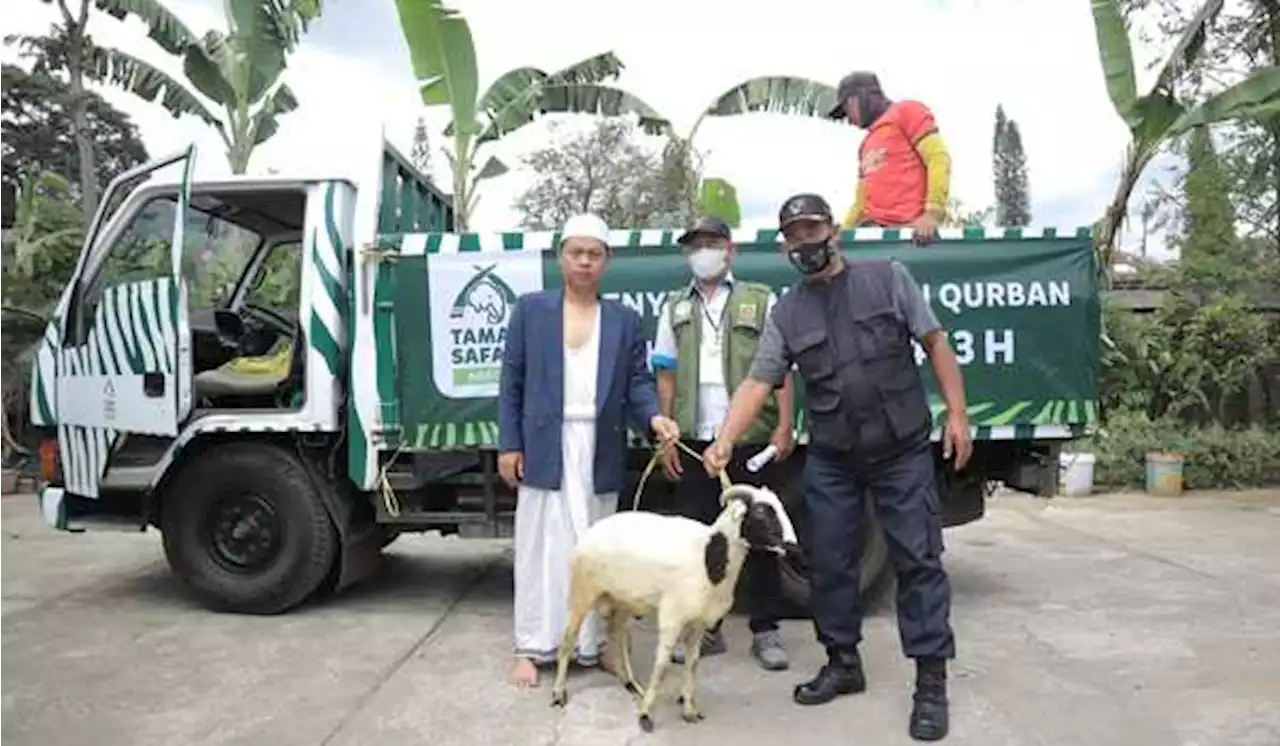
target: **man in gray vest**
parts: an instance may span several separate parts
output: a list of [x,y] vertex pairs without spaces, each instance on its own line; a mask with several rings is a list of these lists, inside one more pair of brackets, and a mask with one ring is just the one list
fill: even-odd
[[[689,435],[683,440],[695,453],[708,447],[727,410],[732,392],[749,371],[762,328],[775,300],[769,286],[736,278],[731,269],[735,253],[730,226],[715,216],[702,216],[677,240],[694,276],[688,284],[669,290],[659,318],[651,362],[656,374],[659,407]],[[767,486],[779,493],[794,473],[782,462],[792,449],[794,430],[792,384],[789,376],[736,446],[727,474],[734,482]],[[752,634],[751,652],[765,670],[784,670],[790,664],[778,630],[778,606],[781,600],[781,569],[778,557],[764,550],[751,550],[743,570],[752,606],[748,626]],[[670,443],[665,446],[665,471],[676,483],[675,500],[682,515],[712,525],[721,511],[719,480],[705,475],[694,460]],[[703,657],[727,651],[719,622],[706,632],[700,646]],[[777,452],[774,458],[753,474],[746,462],[771,444]],[[683,663],[683,643],[673,650],[672,661]]]
[[917,674],[909,732],[916,740],[939,740],[949,728],[945,663],[956,654],[950,618],[950,584],[941,563],[943,545],[931,442],[932,416],[914,355],[913,338],[926,350],[948,412],[943,435],[943,453],[958,471],[967,463],[972,447],[960,369],[945,334],[913,278],[899,262],[882,258],[846,259],[838,249],[838,230],[826,200],[815,194],[801,194],[788,199],[780,210],[782,249],[803,279],[778,300],[763,331],[752,368],[737,390],[715,441],[703,452],[707,471],[717,475],[729,460],[732,443],[749,427],[769,395],[795,363],[804,382],[809,438],[804,471],[805,495],[811,529],[811,604],[818,641],[827,649],[828,661],[815,678],[796,687],[792,698],[799,704],[818,704],[865,689],[866,683],[857,649],[861,636],[858,579],[858,525],[863,516],[862,499],[873,499],[888,540],[898,582],[896,606],[903,653],[916,661]]

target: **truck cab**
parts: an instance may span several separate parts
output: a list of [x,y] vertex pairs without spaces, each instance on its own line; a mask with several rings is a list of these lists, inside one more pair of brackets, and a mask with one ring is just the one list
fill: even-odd
[[[161,531],[168,564],[191,592],[211,608],[250,613],[283,613],[323,588],[344,588],[370,572],[381,549],[403,532],[429,531],[498,537],[513,524],[515,493],[496,477],[496,372],[510,302],[521,292],[555,286],[554,233],[456,235],[450,201],[381,137],[355,168],[327,176],[193,181],[194,146],[123,174],[110,184],[36,356],[32,380],[32,422],[44,430],[40,508],[51,527],[73,531],[107,527]],[[980,519],[987,491],[997,482],[1042,495],[1054,490],[1057,449],[1093,423],[1097,360],[1097,294],[1088,233],[986,231],[945,237],[940,246],[911,254],[907,235],[859,232],[846,236],[848,250],[899,253],[928,280],[970,278],[980,292],[1003,294],[980,330],[953,331],[962,365],[1018,355],[1018,366],[985,374],[969,402],[978,442],[971,467],[955,475],[938,459],[946,525]],[[688,281],[671,231],[617,231],[606,292],[640,311],[650,335],[664,290]],[[784,291],[791,279],[771,231],[742,233],[736,271]],[[803,529],[797,488],[783,497],[803,535],[788,564],[786,593],[800,608],[805,604]],[[1028,265],[1067,277],[1052,297],[1009,296]],[[870,589],[886,565],[887,545],[872,519],[864,543],[864,585]],[[634,498],[643,508],[661,510],[669,484],[655,477]],[[1055,329],[1079,349],[1062,351],[1015,334]],[[637,487],[652,447],[632,432],[631,465]],[[967,304],[957,281],[935,286],[936,305]],[[634,505],[629,489],[620,508]]]

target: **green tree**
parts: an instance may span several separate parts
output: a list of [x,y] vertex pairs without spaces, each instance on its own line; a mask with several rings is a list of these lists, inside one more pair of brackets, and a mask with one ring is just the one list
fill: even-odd
[[1234,293],[1246,289],[1255,270],[1245,253],[1236,228],[1237,218],[1228,195],[1228,181],[1215,150],[1207,127],[1198,127],[1191,133],[1187,149],[1188,173],[1184,182],[1185,204],[1178,270],[1179,279],[1184,291],[1195,293],[1197,304],[1207,302],[1210,296],[1218,292]]
[[639,129],[633,121],[622,117],[600,117],[588,131],[565,137],[558,136],[563,128],[561,123],[551,124],[551,143],[522,157],[521,162],[534,179],[512,206],[521,213],[521,226],[531,230],[556,230],[572,215],[588,211],[597,214],[611,227],[620,229],[648,227],[663,201],[660,158],[638,141]]
[[[786,76],[762,76],[741,82],[716,97],[703,109],[688,132],[680,134],[663,118],[662,131],[669,140],[662,157],[664,193],[672,195],[675,201],[665,206],[665,220],[654,226],[668,228],[685,225],[694,213],[700,211],[726,216],[738,213],[735,187],[722,178],[705,178],[700,156],[694,148],[694,141],[701,126],[709,117],[732,116],[760,112],[823,118],[836,102],[836,92],[834,87],[805,78]],[[727,199],[731,194],[734,198],[730,205]]]
[[[1273,258],[1280,260],[1280,115],[1225,122],[1214,128],[1223,169],[1229,181],[1229,192],[1246,236],[1260,238]],[[1202,54],[1190,63],[1180,83],[1180,96],[1199,100],[1250,74],[1280,65],[1280,0],[1239,0],[1221,7],[1213,21],[1218,32],[1207,39]],[[1141,38],[1149,44],[1177,36],[1191,21],[1197,6],[1182,2],[1143,0],[1126,0],[1124,7],[1126,17],[1147,19],[1154,10],[1154,33],[1141,32]]]
[[1026,158],[1017,122],[1007,117],[1002,107],[998,105],[996,110],[992,149],[993,183],[996,202],[996,224],[1002,226],[1027,226],[1031,221],[1029,187]]
[[[54,24],[46,37],[12,36],[6,38],[6,43],[17,42],[31,52],[38,52],[36,72],[48,74],[53,70],[65,71],[68,77],[66,103],[72,123],[72,133],[77,153],[78,177],[81,205],[86,215],[93,215],[97,205],[99,187],[95,159],[94,141],[90,135],[89,114],[90,100],[85,86],[86,78],[90,76],[92,46],[87,33],[87,26],[90,16],[91,0],[57,0],[57,7],[62,19],[62,24]],[[51,0],[41,0],[48,5]]]
[[25,431],[27,396],[34,349],[76,263],[84,236],[86,221],[79,205],[72,198],[67,180],[54,172],[24,174],[18,186],[12,227],[6,230],[0,243],[0,285],[3,289],[4,319],[0,333],[3,356],[3,446],[5,465],[13,455],[27,451],[20,442]]
[[[43,172],[55,173],[67,181],[71,198],[79,200],[83,212],[85,191],[97,193],[99,186],[108,182],[117,175],[146,161],[149,157],[136,127],[127,115],[113,107],[94,92],[84,92],[85,125],[93,144],[93,174],[87,186],[82,180],[80,149],[77,145],[71,93],[67,84],[43,72],[28,72],[17,66],[5,64],[0,71],[3,120],[3,181],[6,191],[15,194],[22,178],[36,178]],[[6,206],[6,220],[13,216],[12,206]]]
[[5,305],[18,307],[42,316],[51,312],[77,261],[84,236],[87,221],[78,204],[70,198],[68,181],[56,173],[44,172],[25,176],[19,185],[13,227],[5,232],[2,247],[3,300]]
[[1129,198],[1144,169],[1165,144],[1201,126],[1230,121],[1268,122],[1280,115],[1280,67],[1272,66],[1249,71],[1238,80],[1201,99],[1186,90],[1200,78],[1196,66],[1203,58],[1212,27],[1222,10],[1225,0],[1206,0],[1183,26],[1175,46],[1161,66],[1151,90],[1139,96],[1127,25],[1120,0],[1094,0],[1092,7],[1098,50],[1110,98],[1116,111],[1130,129],[1131,140],[1113,200],[1096,226],[1095,239],[1103,266],[1109,266],[1117,234],[1127,215]]
[[98,7],[119,20],[131,15],[149,26],[149,36],[163,51],[181,60],[186,81],[179,81],[139,58],[120,49],[92,47],[92,65],[86,73],[94,80],[119,87],[151,103],[156,101],[173,116],[192,115],[202,119],[218,133],[226,147],[228,162],[234,174],[245,173],[254,148],[276,134],[279,116],[297,109],[298,103],[289,87],[280,80],[290,54],[295,50],[302,34],[320,12],[321,0],[225,0],[226,31],[211,30],[200,38],[158,0],[93,0]]
[[[691,141],[704,118],[763,111],[824,115],[835,103],[834,88],[798,78],[765,77],[749,80],[727,91],[704,110],[687,136],[677,136],[668,119],[635,95],[603,83],[615,80],[624,67],[612,52],[600,54],[553,73],[526,66],[503,73],[482,95],[479,88],[475,49],[466,19],[439,0],[397,0],[400,21],[424,105],[449,105],[453,120],[443,133],[452,141],[452,148],[446,150],[452,172],[457,231],[466,231],[477,200],[476,187],[482,180],[506,173],[507,167],[493,156],[478,167],[477,149],[533,121],[536,115],[550,113],[582,113],[606,116],[636,115],[643,130],[670,138],[663,155],[663,177],[670,191],[680,194],[683,204],[670,206],[686,214],[695,208],[701,175],[694,160]],[[668,216],[670,220],[684,220],[682,215]]]
[[444,149],[452,174],[456,231],[466,231],[478,202],[477,186],[484,180],[507,173],[507,166],[492,155],[480,165],[479,149],[532,121],[537,114],[548,112],[599,112],[603,109],[638,110],[644,105],[622,93],[624,100],[600,100],[613,95],[596,84],[617,76],[623,65],[611,52],[595,55],[551,74],[535,67],[519,67],[501,74],[485,91],[480,91],[476,53],[469,25],[460,13],[443,5],[442,0],[396,0],[402,31],[410,52],[413,72],[419,83],[422,102],[427,106],[448,106],[452,117],[444,132],[451,146]]

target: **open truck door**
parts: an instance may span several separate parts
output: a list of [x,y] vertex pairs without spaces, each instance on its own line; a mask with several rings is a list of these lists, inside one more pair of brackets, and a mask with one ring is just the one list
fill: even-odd
[[[150,162],[115,179],[105,192],[71,281],[36,371],[37,395],[53,394],[53,401],[35,402],[58,429],[58,469],[65,494],[96,499],[110,455],[128,433],[174,437],[192,410],[192,381],[186,280],[183,275],[184,235],[196,150],[192,145],[180,152]],[[48,518],[65,525],[64,495],[54,489],[40,500]],[[174,187],[151,186],[143,181],[165,167],[180,170],[182,180]]]

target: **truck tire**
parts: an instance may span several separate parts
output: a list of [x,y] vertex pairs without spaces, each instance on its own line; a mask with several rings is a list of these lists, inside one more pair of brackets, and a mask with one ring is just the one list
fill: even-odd
[[270,444],[258,442],[222,445],[205,452],[180,472],[168,490],[160,515],[165,554],[172,569],[201,603],[214,610],[254,614],[282,613],[302,602],[320,586],[333,566],[339,550],[338,535],[318,490],[325,488],[312,479],[304,465],[293,454]]
[[[859,563],[859,590],[864,610],[869,609],[875,604],[891,576],[887,541],[874,511],[869,510],[867,518],[860,530],[862,551]],[[810,614],[810,587],[808,579],[808,549],[802,549],[797,552],[790,552],[782,561],[781,578],[783,600],[789,608],[786,616],[808,618]],[[797,526],[798,533],[802,530]]]
[[[810,614],[810,587],[808,579],[810,549],[807,527],[807,511],[804,505],[801,470],[796,467],[788,486],[780,496],[796,529],[801,546],[782,559],[781,580],[784,610],[781,615],[792,618],[808,618]],[[887,584],[889,577],[888,544],[871,500],[863,500],[866,518],[860,528],[861,555],[859,565],[859,589],[864,610],[872,607]]]

